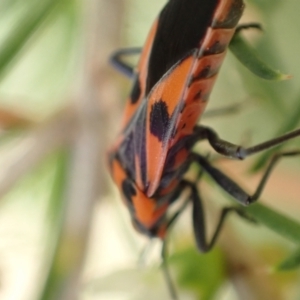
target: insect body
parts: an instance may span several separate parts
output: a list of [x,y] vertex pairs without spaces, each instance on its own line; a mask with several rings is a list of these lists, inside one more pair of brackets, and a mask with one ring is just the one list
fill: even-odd
[[195,133],[194,128],[205,107],[220,67],[225,56],[227,47],[234,33],[238,21],[243,11],[244,5],[241,0],[187,0],[171,0],[166,5],[152,27],[141,56],[133,89],[126,107],[122,131],[112,148],[110,154],[112,176],[120,188],[126,203],[130,210],[133,222],[138,230],[150,236],[164,237],[167,222],[165,215],[169,205],[175,200],[179,191],[175,188],[180,182],[182,175],[189,165],[187,162],[191,147],[198,139],[199,135]]
[[247,205],[257,200],[272,169],[279,157],[298,155],[299,151],[283,153],[275,156],[256,191],[252,196],[247,193],[227,176],[210,164],[206,158],[193,152],[192,148],[197,141],[207,140],[216,151],[224,155],[243,160],[247,156],[261,151],[300,135],[300,129],[293,132],[250,148],[246,148],[221,140],[212,129],[196,124],[204,110],[226,52],[229,43],[236,31],[237,24],[243,12],[244,4],[242,0],[170,0],[163,9],[151,29],[142,52],[136,72],[119,59],[126,51],[117,52],[114,57],[114,62],[127,73],[135,76],[134,85],[126,106],[121,131],[109,153],[111,175],[121,192],[124,201],[130,212],[133,224],[138,231],[151,237],[158,237],[164,240],[168,228],[184,208],[185,204],[171,217],[167,216],[169,206],[176,201],[185,189],[191,191],[187,199],[193,203],[193,223],[195,236],[198,248],[202,251],[208,251],[214,243],[228,213],[232,211],[242,214],[237,208],[224,208],[219,223],[211,241],[206,241],[204,217],[200,196],[195,184],[183,178],[191,163],[196,162],[222,188],[240,203]]

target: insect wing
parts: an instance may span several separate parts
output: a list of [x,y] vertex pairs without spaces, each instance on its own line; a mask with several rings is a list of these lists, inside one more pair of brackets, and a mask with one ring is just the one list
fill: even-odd
[[191,0],[187,1],[179,0],[173,0],[168,2],[160,14],[158,20],[157,29],[149,59],[148,74],[146,85],[146,94],[148,95],[147,112],[146,132],[147,166],[147,173],[146,177],[148,186],[147,195],[152,196],[159,184],[163,170],[168,150],[170,146],[172,137],[176,132],[179,114],[184,105],[183,97],[187,89],[189,78],[196,60],[195,56],[206,33],[207,29],[212,22],[214,13],[219,1],[217,0],[206,0],[199,4],[199,0]]
[[147,160],[147,179],[149,183],[147,194],[148,196],[152,196],[159,184],[163,170],[167,153],[171,145],[172,138],[176,130],[179,115],[185,102],[179,100],[183,98],[187,86],[186,82],[193,65],[194,59],[193,55],[190,55],[167,73],[158,83],[150,94],[147,105],[146,138]]
[[[134,151],[133,149],[137,147],[131,144],[132,154],[128,150],[129,144],[129,140],[133,141],[135,135],[136,138],[141,136],[141,128],[139,128],[137,134],[134,133],[135,129],[134,127],[138,127],[141,123],[143,116],[143,100],[145,100],[145,96],[146,84],[148,69],[148,61],[157,27],[157,21],[155,21],[152,27],[148,36],[139,61],[135,81],[131,93],[131,94],[127,100],[123,116],[122,125],[122,130],[118,136],[116,140],[110,149],[109,153],[122,153],[120,158],[122,162],[123,161],[131,163],[133,162],[132,158],[134,155]],[[133,171],[135,163],[130,166],[131,173],[135,172]],[[124,153],[124,147],[127,151],[128,158]]]
[[136,76],[132,90],[130,95],[126,103],[125,111],[123,117],[122,123],[123,129],[131,119],[138,108],[142,101],[145,97],[146,91],[146,85],[148,72],[148,68],[149,58],[157,28],[157,19],[152,26],[147,38],[140,57],[136,72]]
[[223,60],[229,43],[234,33],[234,29],[242,13],[245,4],[240,0],[203,1],[199,6],[199,1],[193,0],[186,1],[178,0],[172,0],[166,5],[159,18],[156,35],[154,40],[149,62],[149,72],[147,81],[146,92],[151,88],[148,98],[147,109],[146,136],[147,162],[147,194],[150,198],[157,189],[160,182],[168,152],[171,146],[183,136],[191,134],[196,123],[203,111]]

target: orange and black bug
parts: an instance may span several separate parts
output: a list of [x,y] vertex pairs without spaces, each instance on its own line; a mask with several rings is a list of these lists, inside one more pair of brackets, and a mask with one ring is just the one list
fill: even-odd
[[[140,232],[150,237],[159,237],[164,241],[169,227],[189,202],[193,204],[193,223],[195,239],[199,250],[203,252],[210,250],[216,240],[226,216],[232,211],[243,214],[237,207],[224,208],[214,234],[209,243],[206,239],[204,216],[200,195],[195,182],[185,180],[184,175],[192,163],[196,163],[223,189],[241,204],[246,205],[253,203],[258,199],[273,168],[280,157],[299,155],[299,151],[281,153],[273,158],[256,191],[252,196],[247,193],[231,179],[212,165],[205,157],[192,151],[193,145],[202,140],[207,140],[215,151],[226,156],[238,159],[243,159],[250,155],[257,153],[300,135],[300,129],[250,148],[245,148],[220,139],[212,129],[196,124],[205,108],[231,39],[238,29],[258,26],[253,24],[236,27],[244,9],[243,0],[169,0],[152,26],[141,55],[136,71],[122,60],[123,56],[138,53],[140,49],[120,50],[112,58],[114,64],[134,79],[134,84],[126,106],[121,131],[110,150],[109,157],[111,175],[121,192],[124,201],[130,212],[133,225]],[[179,210],[172,216],[167,215],[170,206],[178,199],[182,192],[188,190],[190,191],[187,199]],[[173,298],[177,298],[173,290]]]

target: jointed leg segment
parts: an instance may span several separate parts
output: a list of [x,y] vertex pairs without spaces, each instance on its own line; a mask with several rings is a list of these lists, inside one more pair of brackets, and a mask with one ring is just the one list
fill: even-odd
[[139,55],[141,52],[142,48],[138,47],[134,48],[126,48],[118,50],[112,54],[111,58],[110,59],[111,64],[114,66],[121,72],[127,76],[131,78],[134,77],[134,70],[135,68],[124,61],[123,60],[124,57],[129,57],[135,55]]
[[215,151],[226,156],[238,159],[244,159],[248,156],[255,154],[270,148],[274,147],[294,138],[300,137],[300,129],[298,129],[286,134],[251,147],[245,148],[239,145],[234,144],[224,140],[220,139],[217,133],[212,129],[208,127],[202,126],[196,126],[194,130],[194,138],[197,139],[197,137],[200,139],[206,138]]

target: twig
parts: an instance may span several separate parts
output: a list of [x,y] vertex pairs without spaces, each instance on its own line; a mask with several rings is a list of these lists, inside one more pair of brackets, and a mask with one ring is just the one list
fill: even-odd
[[15,146],[13,150],[5,157],[5,161],[1,162],[0,181],[0,197],[7,193],[17,181],[31,170],[49,154],[64,145],[70,142],[74,136],[76,125],[74,110],[74,109],[69,108],[62,111],[46,123],[38,126],[28,133],[28,134],[25,138],[20,140],[19,144]]

